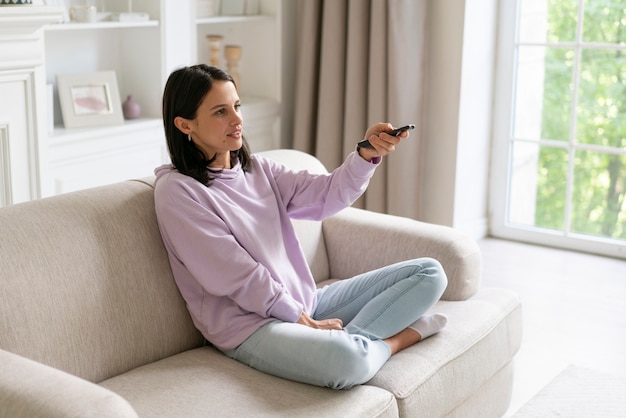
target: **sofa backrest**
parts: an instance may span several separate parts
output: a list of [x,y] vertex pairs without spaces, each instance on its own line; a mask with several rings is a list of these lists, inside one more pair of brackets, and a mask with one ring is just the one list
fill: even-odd
[[[330,274],[327,250],[323,236],[322,223],[318,221],[291,220],[308,263],[316,282],[320,282],[328,279]],[[278,149],[257,153],[278,162],[294,170],[305,170],[315,174],[321,174],[329,172],[318,159],[311,155],[300,151],[287,149]]]
[[[153,179],[144,179],[95,188],[0,208],[0,348],[49,365],[94,382],[98,382],[144,364],[202,345],[204,340],[195,328],[173,279],[166,252],[159,232],[154,209]],[[328,258],[322,232],[321,222],[293,221],[294,226],[316,281],[326,280],[329,276]],[[305,153],[292,150],[276,150],[261,153],[294,169],[320,173],[327,172],[319,160]]]
[[14,205],[0,209],[0,348],[47,364],[94,382],[98,382],[136,367],[200,345],[204,340],[195,328],[173,279],[156,221],[152,187],[139,181],[131,181]]

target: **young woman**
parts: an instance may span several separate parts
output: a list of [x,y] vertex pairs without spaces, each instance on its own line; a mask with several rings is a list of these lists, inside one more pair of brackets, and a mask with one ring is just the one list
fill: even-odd
[[385,134],[393,127],[387,123],[377,123],[368,128],[365,134],[373,148],[360,148],[351,153],[342,165],[330,174],[320,175],[292,171],[266,158],[251,155],[242,133],[243,122],[238,93],[232,78],[220,69],[203,64],[174,70],[167,81],[163,99],[164,126],[172,164],[156,168],[155,202],[159,224],[175,279],[196,326],[211,343],[230,357],[264,372],[292,380],[339,389],[367,382],[393,354],[436,333],[445,326],[447,319],[443,314],[424,315],[441,296],[447,284],[445,273],[436,259],[424,258],[398,263],[317,289],[289,218],[321,220],[352,204],[364,191],[381,158],[393,151],[408,132],[397,137]]

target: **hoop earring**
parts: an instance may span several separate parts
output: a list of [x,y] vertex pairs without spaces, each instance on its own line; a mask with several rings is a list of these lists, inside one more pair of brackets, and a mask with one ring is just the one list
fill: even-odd
[[191,142],[192,140],[192,138],[190,134],[188,134],[188,141]]

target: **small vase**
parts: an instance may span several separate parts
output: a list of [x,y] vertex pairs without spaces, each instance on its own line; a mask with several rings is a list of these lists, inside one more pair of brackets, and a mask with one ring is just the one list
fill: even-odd
[[141,108],[139,104],[132,96],[133,95],[129,95],[125,101],[122,105],[123,114],[125,119],[135,119],[139,117],[141,113]]

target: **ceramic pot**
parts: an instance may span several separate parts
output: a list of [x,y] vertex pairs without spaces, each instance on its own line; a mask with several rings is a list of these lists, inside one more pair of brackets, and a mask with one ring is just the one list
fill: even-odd
[[132,96],[133,95],[128,95],[127,99],[126,99],[122,105],[123,114],[125,119],[134,119],[139,117],[141,113],[141,108],[139,104]]

